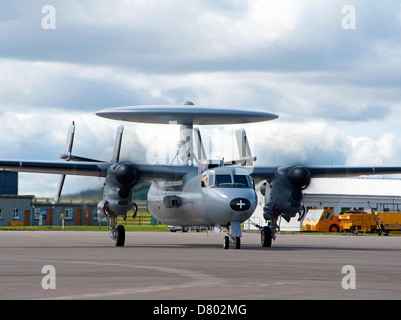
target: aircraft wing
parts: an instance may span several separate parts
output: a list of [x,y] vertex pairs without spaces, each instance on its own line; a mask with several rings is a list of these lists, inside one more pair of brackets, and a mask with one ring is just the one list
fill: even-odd
[[43,173],[48,174],[56,174],[79,175],[88,176],[105,177],[107,170],[110,165],[109,163],[80,162],[76,162],[70,161],[71,162],[59,161],[32,161],[4,160],[0,160],[0,169],[3,169],[11,171],[22,172]]
[[[90,162],[58,161],[32,161],[4,160],[0,160],[0,169],[19,172],[43,173],[48,174],[56,174],[75,175],[101,177],[106,177],[108,168],[114,163],[112,162]],[[132,164],[136,167],[138,174],[138,179],[151,180],[179,180],[186,174],[189,172],[197,169],[196,167],[182,166],[159,165],[139,164]]]
[[[401,174],[401,166],[387,167],[357,167],[335,166],[304,166],[303,168],[307,169],[310,172],[311,178],[324,177],[351,177],[367,175],[378,175],[397,174]],[[281,167],[272,166],[268,166],[264,167],[260,166],[256,166],[252,168],[250,173],[254,179],[264,179],[269,180],[275,177],[275,173]]]
[[193,166],[166,165],[161,165],[139,164],[134,164],[138,171],[138,179],[147,180],[174,180],[174,181],[182,179],[183,176],[192,171],[197,172],[197,167]]
[[334,166],[312,166],[310,167],[306,166],[310,173],[312,177],[348,177],[366,175],[378,175],[397,174],[401,174],[401,167],[356,167]]

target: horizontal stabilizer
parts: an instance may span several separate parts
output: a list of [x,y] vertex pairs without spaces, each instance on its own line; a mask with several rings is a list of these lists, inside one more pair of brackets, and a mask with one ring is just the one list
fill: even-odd
[[226,166],[235,165],[253,165],[251,164],[247,164],[250,162],[254,163],[257,159],[257,157],[251,157],[253,158],[242,159],[234,160],[224,161],[224,165]]

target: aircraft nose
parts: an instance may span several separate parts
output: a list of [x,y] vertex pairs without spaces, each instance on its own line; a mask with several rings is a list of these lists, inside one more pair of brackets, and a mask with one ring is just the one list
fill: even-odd
[[235,210],[236,211],[245,211],[249,209],[251,205],[251,203],[248,199],[244,198],[236,198],[232,200],[231,199],[230,205],[231,209]]

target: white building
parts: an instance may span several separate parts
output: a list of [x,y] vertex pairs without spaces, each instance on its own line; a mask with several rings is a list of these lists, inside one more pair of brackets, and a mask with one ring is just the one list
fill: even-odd
[[[308,188],[303,191],[304,195],[303,204],[306,209],[315,208],[332,208],[338,213],[354,209],[358,209],[370,212],[370,208],[374,208],[378,211],[401,211],[401,179],[358,178],[313,178]],[[249,219],[253,222],[260,225],[265,224],[263,216],[264,197],[262,196],[257,186],[258,201],[258,205],[253,216]],[[291,219],[288,224],[283,218],[279,223],[281,231],[301,231],[302,227],[302,221],[298,221],[299,216]],[[245,229],[256,229],[248,220],[245,224]]]

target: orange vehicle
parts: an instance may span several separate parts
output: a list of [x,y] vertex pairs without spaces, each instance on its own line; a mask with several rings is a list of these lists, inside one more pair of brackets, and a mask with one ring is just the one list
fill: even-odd
[[358,231],[376,233],[390,233],[388,232],[396,233],[400,232],[401,226],[401,212],[375,212],[374,215],[370,213],[362,212],[346,212],[339,216],[342,225],[345,231],[353,232],[354,231]]
[[339,232],[343,231],[343,228],[338,217],[335,213],[333,209],[309,209],[303,221],[302,228],[303,231],[331,232]]

